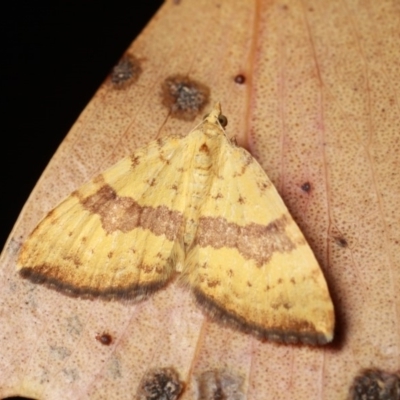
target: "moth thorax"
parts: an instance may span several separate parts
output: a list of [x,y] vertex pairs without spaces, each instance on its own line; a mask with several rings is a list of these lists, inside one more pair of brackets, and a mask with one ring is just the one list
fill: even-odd
[[188,202],[186,206],[183,239],[185,249],[190,247],[194,239],[197,229],[199,216],[201,211],[200,209],[207,197],[209,193],[211,181],[212,169],[212,161],[211,152],[206,142],[204,142],[199,146],[199,150],[194,158],[193,173],[188,189]]

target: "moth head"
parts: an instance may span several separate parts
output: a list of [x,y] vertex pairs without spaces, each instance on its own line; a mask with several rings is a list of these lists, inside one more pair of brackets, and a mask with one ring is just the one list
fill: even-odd
[[222,114],[220,103],[216,103],[213,108],[209,113],[204,116],[203,120],[208,122],[211,123],[219,125],[223,128],[225,128],[226,127],[228,122],[227,117]]

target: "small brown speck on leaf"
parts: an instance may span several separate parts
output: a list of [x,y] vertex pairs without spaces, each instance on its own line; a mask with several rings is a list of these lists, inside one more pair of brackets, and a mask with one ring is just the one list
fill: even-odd
[[112,342],[112,336],[110,334],[106,333],[104,333],[96,335],[96,340],[98,340],[101,344],[109,346]]
[[209,101],[210,89],[203,84],[182,75],[175,75],[166,79],[162,85],[162,104],[166,106],[171,112],[171,116],[188,121],[192,121],[202,111]]
[[224,370],[211,370],[203,372],[199,377],[197,381],[198,381],[199,400],[245,400],[245,395],[242,388],[243,382],[243,378],[231,372]]
[[362,371],[360,375],[356,376],[351,387],[348,400],[400,400],[400,371],[394,373],[390,373],[376,369],[368,369],[363,371]]
[[240,84],[244,84],[246,80],[245,76],[243,74],[239,74],[237,75],[236,75],[234,79],[235,83]]
[[341,247],[343,247],[344,248],[348,246],[348,242],[347,241],[344,237],[335,237],[335,243]]
[[174,400],[178,399],[184,388],[184,384],[179,380],[179,376],[175,369],[170,367],[168,368],[160,368],[148,370],[144,375],[139,385],[136,397],[137,400]]
[[304,192],[309,193],[311,190],[311,184],[309,182],[305,182],[301,187],[301,188]]
[[141,67],[140,62],[137,58],[132,55],[127,55],[123,57],[113,69],[111,73],[111,81],[114,87],[118,89],[126,88],[129,85],[137,81],[142,71]]

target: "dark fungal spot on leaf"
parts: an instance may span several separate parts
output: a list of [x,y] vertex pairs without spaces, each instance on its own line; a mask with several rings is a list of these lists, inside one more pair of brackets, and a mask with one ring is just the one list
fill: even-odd
[[112,342],[112,336],[110,334],[106,333],[104,333],[96,335],[96,340],[98,340],[101,344],[109,346]]
[[178,399],[184,388],[184,384],[179,379],[179,375],[172,366],[167,368],[159,368],[148,370],[144,375],[139,385],[136,397],[137,400],[174,400]]
[[309,182],[305,182],[301,187],[301,188],[304,192],[309,193],[311,190],[311,184]]
[[140,62],[137,58],[132,55],[125,55],[118,63],[113,69],[111,73],[111,81],[114,87],[118,89],[122,89],[128,86],[137,81],[142,71],[141,67]]
[[246,80],[245,76],[243,74],[239,74],[237,75],[236,75],[234,79],[235,83],[240,84],[244,84]]
[[363,371],[357,376],[356,376],[350,389],[348,400],[400,400],[400,370],[395,373],[390,373],[376,369],[368,369]]
[[198,386],[199,400],[242,400],[246,398],[245,394],[243,391],[243,378],[229,371],[216,369],[203,372],[197,379]]
[[207,86],[197,81],[188,78],[182,75],[174,75],[165,80],[162,85],[162,104],[170,110],[171,116],[188,121],[192,121],[204,108],[209,103],[210,90]]

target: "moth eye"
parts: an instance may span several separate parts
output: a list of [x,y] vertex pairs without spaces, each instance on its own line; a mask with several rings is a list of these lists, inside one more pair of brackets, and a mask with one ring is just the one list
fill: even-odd
[[222,127],[226,127],[228,123],[227,117],[221,114],[218,118],[219,122],[220,123]]

